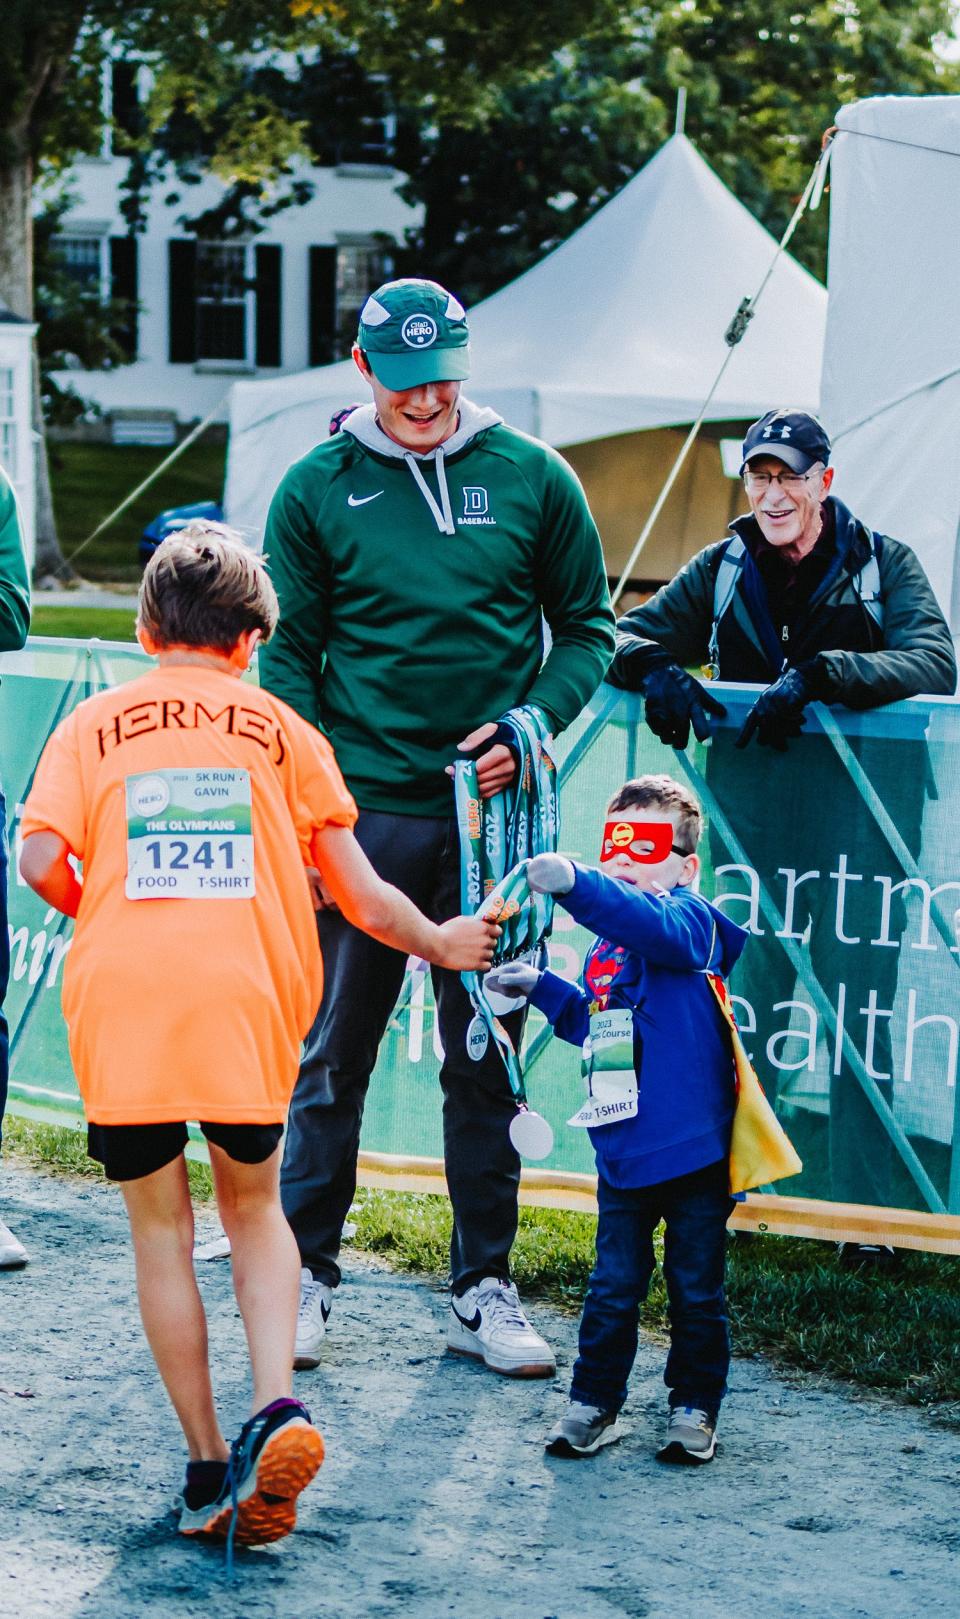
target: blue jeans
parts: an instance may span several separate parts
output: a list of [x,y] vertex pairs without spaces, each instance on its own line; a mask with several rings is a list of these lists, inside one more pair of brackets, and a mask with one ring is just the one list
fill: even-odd
[[689,1405],[705,1410],[715,1419],[726,1388],[730,1348],[724,1289],[726,1225],[734,1205],[728,1189],[727,1159],[650,1187],[615,1189],[600,1176],[598,1188],[599,1213],[595,1267],[590,1278],[579,1332],[579,1354],[573,1369],[571,1399],[614,1413],[623,1405],[638,1343],[638,1308],[646,1296],[655,1265],[653,1234],[661,1219],[665,1221],[663,1272],[668,1296],[671,1345],[664,1374],[670,1406]]
[[6,888],[8,859],[6,836],[5,801],[0,792],[0,1128],[1,1132],[7,1096],[8,1076],[8,1025],[2,1010],[9,978],[10,957],[7,918],[7,892]]

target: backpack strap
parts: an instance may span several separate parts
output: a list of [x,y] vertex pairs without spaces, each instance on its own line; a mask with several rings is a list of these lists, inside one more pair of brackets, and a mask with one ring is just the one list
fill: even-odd
[[[720,621],[729,608],[740,584],[746,557],[746,545],[738,534],[727,543],[720,562],[715,580],[712,622],[708,650],[708,663],[702,667],[705,678],[716,679],[720,678],[718,635]],[[874,532],[871,536],[871,553],[864,565],[853,578],[853,584],[861,603],[882,633],[884,616],[879,565],[879,536]]]
[[854,576],[853,583],[862,604],[877,626],[882,631],[884,618],[878,555],[879,538],[874,532],[871,536],[871,555],[861,570]]
[[703,674],[710,679],[720,678],[718,636],[720,621],[730,606],[739,586],[746,557],[746,546],[740,535],[736,535],[725,545],[715,580],[712,622],[708,648],[708,663],[703,666]]

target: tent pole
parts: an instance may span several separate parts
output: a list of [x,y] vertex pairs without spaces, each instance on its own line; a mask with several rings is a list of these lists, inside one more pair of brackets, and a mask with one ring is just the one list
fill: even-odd
[[687,88],[682,86],[677,91],[674,134],[681,135],[685,130],[685,118],[687,95]]

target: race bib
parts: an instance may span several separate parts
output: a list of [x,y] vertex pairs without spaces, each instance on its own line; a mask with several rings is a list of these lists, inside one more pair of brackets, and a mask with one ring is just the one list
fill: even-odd
[[583,1072],[588,1088],[588,1100],[568,1122],[572,1127],[597,1128],[636,1116],[638,1109],[638,1090],[633,1058],[633,1017],[630,1008],[615,1008],[591,1013],[590,1031],[583,1050]]
[[129,898],[246,899],[255,895],[250,774],[244,769],[197,768],[193,769],[163,769],[126,778],[127,874],[124,894]]

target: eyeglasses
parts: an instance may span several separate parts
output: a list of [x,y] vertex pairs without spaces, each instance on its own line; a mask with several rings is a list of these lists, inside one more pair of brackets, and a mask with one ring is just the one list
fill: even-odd
[[747,470],[744,475],[744,483],[750,489],[766,491],[774,481],[787,491],[796,491],[807,481],[814,476],[814,470],[803,475],[790,472],[772,474],[767,471],[753,471]]

